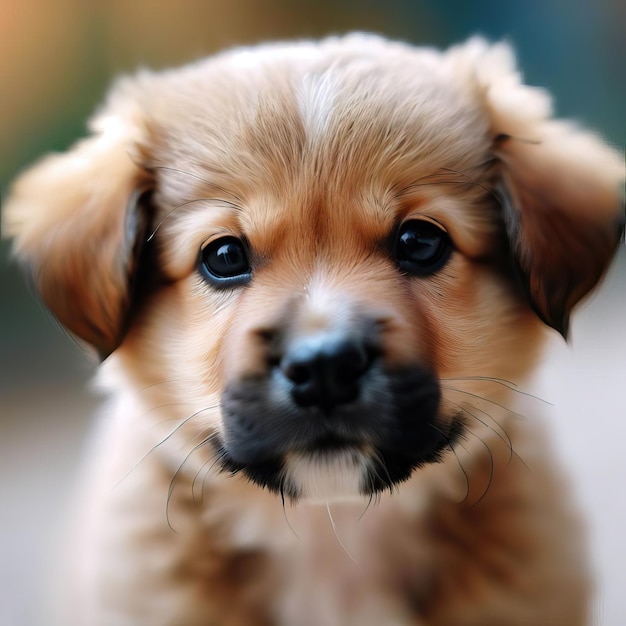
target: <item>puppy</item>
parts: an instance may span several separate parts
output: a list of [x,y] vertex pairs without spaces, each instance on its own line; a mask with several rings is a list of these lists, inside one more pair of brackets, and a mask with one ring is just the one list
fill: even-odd
[[576,626],[588,623],[591,589],[582,534],[536,416],[542,404],[517,391],[535,367],[550,326],[566,338],[570,312],[603,276],[620,238],[622,159],[592,135],[552,118],[547,94],[521,83],[509,48],[476,39],[443,53],[360,34],[327,40],[235,50],[175,71],[144,73],[119,81],[91,124],[92,135],[64,155],[49,156],[16,181],[4,215],[6,230],[47,306],[67,329],[96,350],[102,361],[97,380],[110,397],[91,453],[82,506],[69,543],[68,612],[59,623],[86,625],[263,625]]

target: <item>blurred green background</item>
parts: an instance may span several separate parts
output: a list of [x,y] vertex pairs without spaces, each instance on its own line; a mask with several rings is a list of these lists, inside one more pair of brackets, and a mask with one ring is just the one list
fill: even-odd
[[[626,36],[626,2],[619,0],[534,0],[505,2],[501,0],[339,0],[107,0],[0,0],[0,185],[4,196],[17,172],[45,152],[62,150],[83,134],[86,119],[101,99],[113,77],[141,66],[166,67],[185,62],[227,47],[278,38],[311,37],[353,30],[373,31],[416,43],[446,46],[478,32],[494,40],[507,39],[515,46],[527,82],[551,88],[559,115],[575,118],[595,128],[617,146],[626,145]],[[30,626],[38,622],[39,588],[53,530],[71,488],[94,400],[83,390],[94,365],[45,312],[9,259],[9,244],[0,242],[0,626]],[[579,344],[591,352],[582,367],[602,373],[602,364],[613,359],[620,365],[624,356],[624,335],[605,334],[618,325],[614,307],[624,308],[625,260],[623,249],[619,265],[611,275],[605,301],[588,315]],[[610,626],[626,625],[624,605],[610,595],[602,614]],[[572,440],[569,452],[575,457],[577,440]],[[598,473],[616,470],[595,464]],[[592,399],[606,390],[589,389]],[[613,438],[609,423],[602,437]],[[623,538],[618,550],[626,557]],[[615,379],[616,389],[625,381]]]

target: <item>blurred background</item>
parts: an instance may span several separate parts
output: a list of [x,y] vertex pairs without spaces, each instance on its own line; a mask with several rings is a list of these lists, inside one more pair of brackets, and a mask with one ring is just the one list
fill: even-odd
[[[626,3],[622,0],[527,0],[523,2],[444,0],[129,0],[0,0],[0,185],[5,195],[10,181],[20,169],[44,153],[64,149],[84,132],[86,118],[100,101],[112,77],[142,66],[166,67],[192,60],[225,47],[278,38],[311,37],[357,29],[373,31],[415,43],[446,46],[477,32],[491,39],[507,39],[515,45],[527,83],[549,87],[555,96],[557,112],[594,127],[618,147],[626,145],[626,76],[623,69],[626,56]],[[42,583],[55,533],[72,490],[96,401],[87,391],[94,364],[43,309],[9,259],[9,245],[0,243],[0,626],[47,626],[38,613]],[[578,495],[589,516],[600,585],[596,609],[598,626],[626,625],[626,487],[626,456],[622,451],[626,428],[626,252],[622,245],[618,260],[602,289],[581,308],[574,322],[572,346],[556,342],[546,357],[541,396],[556,404],[551,424],[559,450],[577,486]]]

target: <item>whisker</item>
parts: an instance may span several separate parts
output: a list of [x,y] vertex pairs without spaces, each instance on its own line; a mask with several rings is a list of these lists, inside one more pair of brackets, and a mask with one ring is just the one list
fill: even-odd
[[464,376],[462,377],[446,377],[445,380],[458,381],[473,380],[486,381],[499,382],[512,389],[516,388],[519,386],[511,380],[496,377],[486,376]]
[[[449,449],[451,450],[464,477],[465,482],[466,486],[466,491],[465,495],[459,504],[465,502],[469,496],[470,490],[470,484],[469,477],[457,453],[452,444],[448,444]],[[457,442],[459,445],[465,449],[463,445]]]
[[[476,410],[482,413],[497,425],[502,431],[506,437],[506,442],[500,437],[507,445],[510,451],[508,463],[510,463],[514,455],[518,460],[528,471],[532,473],[532,471],[525,461],[513,448],[512,441],[507,431],[495,418],[481,408],[472,405],[472,409]],[[493,429],[482,420],[461,405],[457,405],[463,411],[484,425],[495,434],[499,436],[498,432]],[[455,405],[454,401],[447,400]]]
[[509,414],[522,420],[526,420],[525,416],[497,402],[484,397],[477,394],[453,387],[447,386],[442,385],[442,389],[463,394],[485,402],[493,405],[503,409]]
[[[201,495],[200,500],[201,506],[204,502],[204,496],[207,477],[213,472],[213,468],[225,458],[226,454],[225,450],[218,451],[217,449],[214,454],[203,464],[196,475],[196,478],[205,466],[211,463],[204,473],[200,488]],[[211,441],[218,438],[218,433],[214,432],[206,439]],[[192,484],[192,495],[193,493],[193,482]]]
[[[532,473],[532,471],[524,459],[514,450],[510,436],[504,427],[491,415],[478,407],[473,406],[472,408],[482,413],[498,426],[502,431],[506,437],[506,442],[500,437],[507,445],[509,449],[509,457],[507,465],[511,463],[513,457],[515,457],[528,471]],[[468,409],[461,407],[462,410],[481,423],[487,428],[499,437],[498,432],[493,429],[477,416],[470,412]]]
[[466,407],[449,399],[447,401],[451,403],[470,416],[476,420],[496,435],[509,449],[509,464],[514,453],[511,438],[503,427],[491,416],[477,407],[471,407],[480,411],[491,418],[497,426],[501,429],[504,434],[504,436],[499,432],[484,421],[474,414]]
[[490,469],[489,476],[486,487],[480,497],[474,502],[470,506],[470,508],[474,508],[484,499],[488,492],[492,484],[494,476],[495,467],[493,454],[490,448],[486,442],[475,434],[470,431],[467,431],[471,434],[477,439],[479,440],[486,450],[489,456],[490,460]]
[[[459,504],[465,502],[469,496],[470,488],[470,484],[469,477],[465,469],[462,464],[458,455],[454,449],[454,447],[447,434],[442,431],[436,424],[430,424],[431,428],[432,428],[444,437],[447,441],[447,446],[454,456],[464,477],[466,485],[466,492],[465,497],[461,500]],[[467,451],[463,445],[458,439],[455,441],[455,445],[458,445]]]
[[[206,480],[211,473],[213,469],[217,464],[222,462],[227,455],[226,451],[222,449],[216,452],[210,460],[214,460],[210,466],[205,473],[202,480],[201,487],[201,493],[204,494],[205,490]],[[213,433],[212,437],[217,438],[217,433]],[[201,503],[203,502],[203,498],[201,498]]]
[[442,381],[478,381],[493,382],[494,384],[498,384],[516,393],[539,401],[547,405],[554,406],[553,403],[533,394],[517,389],[518,385],[505,379],[482,376],[469,376],[465,377],[458,377],[442,378]]
[[[203,463],[194,477],[191,487],[192,497],[194,504],[198,503],[195,496],[195,486],[199,477],[202,472],[209,464],[213,462],[213,458],[209,458],[208,460]],[[199,503],[202,504],[203,503],[204,489],[205,480],[207,473],[212,469],[212,465],[203,475],[202,480],[200,487],[200,499]]]
[[357,565],[359,565],[358,561],[354,557],[347,548],[341,539],[337,531],[336,525],[331,512],[329,502],[326,503],[326,508],[333,532],[339,544],[348,557]]
[[[369,509],[372,504],[374,496],[374,492],[372,491],[369,495],[368,501],[366,505],[356,521],[355,525],[359,523],[363,518]],[[374,486],[373,480],[372,480],[371,476],[369,477],[370,483],[370,487],[373,488]]]
[[211,442],[215,435],[215,433],[213,433],[191,449],[191,450],[184,458],[171,479],[166,502],[166,510],[165,510],[168,527],[174,532],[176,532],[171,523],[169,513],[169,506],[175,486],[175,482],[181,473],[185,464],[194,452]]
[[297,533],[293,527],[289,519],[286,511],[286,507],[284,487],[282,480],[279,488],[280,498],[281,496],[282,507],[284,518],[290,530],[297,540],[301,540],[300,536]]
[[[181,421],[171,432],[156,444],[136,462],[124,476],[113,486],[116,487],[121,483],[142,463],[158,448],[165,443],[188,422],[202,413],[215,409],[218,405],[214,405],[197,411]],[[167,407],[171,405],[163,405]]]
[[[498,420],[489,413],[478,406],[472,405],[471,409],[481,412],[493,422],[504,434],[506,441],[498,431],[491,427],[483,420],[473,413],[466,407],[448,398],[446,400],[458,407],[469,416],[472,417],[489,429],[505,443],[509,449],[509,458],[508,463],[510,463],[514,455],[530,473],[532,471],[525,461],[513,448],[512,441],[508,433]],[[442,385],[442,389],[458,392],[499,407],[503,409],[510,415],[519,419],[526,420],[525,416],[503,405],[476,394],[455,388]],[[540,397],[536,399],[542,400]]]

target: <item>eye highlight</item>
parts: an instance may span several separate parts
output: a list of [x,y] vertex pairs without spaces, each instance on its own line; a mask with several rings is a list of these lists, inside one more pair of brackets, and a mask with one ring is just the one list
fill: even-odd
[[200,272],[207,281],[214,286],[223,287],[243,285],[248,283],[251,278],[251,268],[246,247],[243,241],[233,236],[225,236],[211,242],[200,251],[199,268]]
[[415,219],[404,222],[401,226],[396,236],[394,252],[395,258],[400,268],[414,275],[428,275],[437,271],[445,265],[449,258],[453,249],[453,244],[447,232],[440,226],[433,222],[421,219]]

